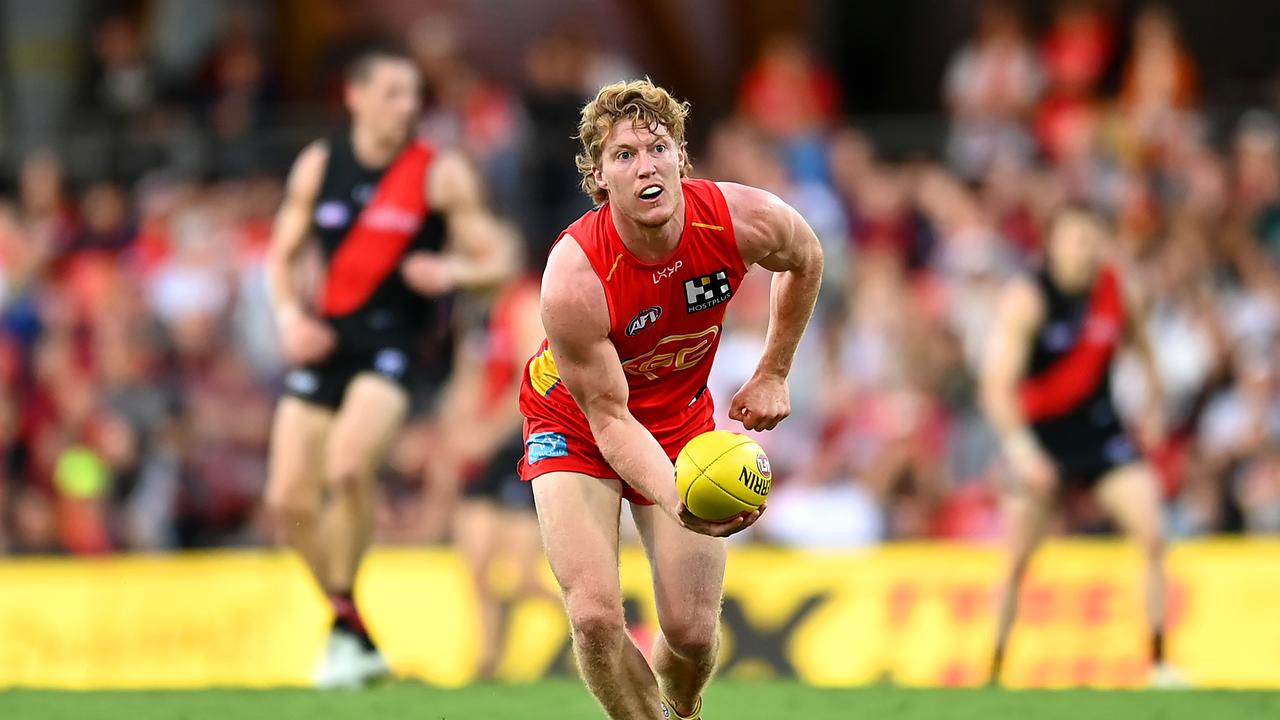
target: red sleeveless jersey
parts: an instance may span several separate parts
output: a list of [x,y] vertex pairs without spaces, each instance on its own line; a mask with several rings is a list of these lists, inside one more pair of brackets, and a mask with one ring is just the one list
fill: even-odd
[[[603,288],[610,320],[610,337],[622,362],[629,388],[629,408],[635,418],[653,434],[672,459],[692,436],[713,428],[713,406],[705,385],[721,338],[726,307],[747,270],[738,247],[727,205],[721,190],[710,180],[684,179],[681,183],[685,201],[685,226],[675,251],[664,261],[651,263],[640,260],[625,247],[616,229],[608,202],[588,212],[561,234],[559,241],[569,236],[581,246]],[[526,457],[520,468],[526,480],[546,472],[568,469],[611,478],[617,478],[600,457],[584,415],[562,383],[555,365],[554,350],[546,341],[529,362],[522,380],[520,406],[526,418]]]

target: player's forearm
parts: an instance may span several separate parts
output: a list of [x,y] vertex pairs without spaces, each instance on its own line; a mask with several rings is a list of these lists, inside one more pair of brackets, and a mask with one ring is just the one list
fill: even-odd
[[800,268],[774,274],[771,287],[771,300],[770,321],[763,353],[757,369],[757,374],[785,378],[790,372],[799,343],[813,312],[820,287],[823,265],[822,256],[819,252],[813,259]]
[[1040,447],[1037,439],[1024,417],[1018,404],[1016,391],[1002,384],[997,387],[984,386],[981,391],[982,406],[995,432],[1005,456],[1011,458],[1033,452],[1038,452]]
[[506,235],[499,223],[485,213],[477,211],[468,213],[464,217],[450,218],[460,236],[457,246],[461,249],[449,255],[450,276],[455,287],[465,290],[482,290],[496,286],[512,277],[515,273],[517,248],[512,239]]
[[274,314],[278,321],[292,314],[300,313],[304,310],[301,296],[294,284],[293,268],[294,264],[293,254],[274,249],[268,256],[268,288],[270,303]]
[[674,466],[661,446],[649,431],[628,413],[591,421],[592,432],[603,457],[623,480],[661,507],[673,511],[679,501],[674,482]]
[[507,257],[507,253],[496,250],[478,258],[458,257],[450,260],[451,277],[455,287],[465,290],[481,290],[497,286],[512,276],[515,264]]

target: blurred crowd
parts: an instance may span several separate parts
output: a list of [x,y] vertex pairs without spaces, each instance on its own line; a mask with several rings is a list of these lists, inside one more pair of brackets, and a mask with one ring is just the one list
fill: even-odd
[[[792,375],[793,417],[763,439],[778,477],[769,511],[753,533],[756,540],[810,546],[847,546],[910,538],[988,538],[998,534],[1000,468],[995,439],[976,406],[974,377],[1002,281],[1037,264],[1046,220],[1066,201],[1086,201],[1114,225],[1113,260],[1139,282],[1163,377],[1167,438],[1147,450],[1160,473],[1174,535],[1280,532],[1280,127],[1275,108],[1259,107],[1217,127],[1200,106],[1196,64],[1171,13],[1150,5],[1125,24],[1090,1],[1058,2],[1048,27],[1032,35],[1009,2],[982,3],[975,33],[952,57],[939,85],[949,125],[932,156],[884,158],[843,104],[837,79],[802,37],[781,35],[765,42],[740,80],[736,110],[725,117],[693,116],[708,133],[692,150],[696,174],[768,188],[802,211],[826,247],[828,278]],[[80,121],[105,137],[103,170],[94,177],[67,177],[67,157],[56,148],[29,153],[11,190],[0,201],[0,552],[101,552],[270,543],[260,504],[271,415],[282,373],[266,293],[263,260],[282,177],[256,142],[279,114],[265,37],[242,6],[234,6],[206,55],[167,67],[143,51],[145,27],[127,14],[98,23]],[[433,15],[405,29],[404,41],[424,73],[427,103],[421,134],[465,149],[484,173],[494,208],[519,227],[534,272],[557,232],[586,208],[572,160],[577,111],[602,83],[644,71],[572,34],[550,34],[529,41],[521,82],[510,87],[485,77],[469,61],[450,19]],[[389,457],[378,533],[385,542],[437,540],[439,531],[423,527],[422,501],[439,421],[426,401]],[[753,272],[732,305],[711,388],[721,409],[755,367],[767,323],[768,275]],[[1115,378],[1121,408],[1137,412],[1146,392],[1130,358],[1122,358]],[[1067,497],[1062,528],[1088,532],[1106,529],[1087,497]],[[481,333],[486,298],[460,303],[460,334]]]

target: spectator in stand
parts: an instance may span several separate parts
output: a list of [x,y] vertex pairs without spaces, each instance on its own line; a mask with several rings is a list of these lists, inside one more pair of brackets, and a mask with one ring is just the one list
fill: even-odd
[[1198,98],[1198,75],[1195,62],[1181,42],[1175,18],[1165,6],[1151,3],[1140,10],[1134,21],[1132,36],[1132,50],[1125,67],[1120,102],[1126,136],[1125,145],[1131,160],[1145,164],[1156,160],[1184,114],[1193,109]]
[[822,138],[838,113],[841,103],[838,84],[833,74],[814,57],[811,49],[800,37],[780,33],[765,40],[757,60],[744,76],[739,93],[739,105],[742,115],[774,141],[780,144],[788,171],[799,181],[823,180],[827,173]]
[[965,180],[983,177],[994,157],[1006,152],[1025,161],[1033,155],[1033,144],[1026,128],[1031,111],[1042,90],[1044,78],[1038,56],[1024,34],[1016,7],[1008,0],[985,0],[979,10],[977,35],[951,58],[944,80],[944,98],[951,116],[951,130],[947,145],[947,156],[950,164]]
[[1041,56],[1046,76],[1046,92],[1036,111],[1035,124],[1037,140],[1050,158],[1059,158],[1078,125],[1091,123],[1090,117],[1096,110],[1098,84],[1114,53],[1116,28],[1113,19],[1096,0],[1059,0],[1055,7],[1053,25],[1040,45]]

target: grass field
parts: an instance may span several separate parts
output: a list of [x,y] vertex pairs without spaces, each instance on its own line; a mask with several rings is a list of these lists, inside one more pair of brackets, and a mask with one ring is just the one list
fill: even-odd
[[[602,717],[581,685],[564,679],[525,686],[475,686],[460,690],[443,690],[408,684],[397,684],[363,692],[321,693],[303,690],[222,690],[179,692],[64,692],[23,690],[0,692],[0,718],[7,720],[229,720],[368,720],[401,719],[426,720],[595,720]],[[1173,720],[1280,718],[1280,693],[1226,692],[1144,692],[867,689],[821,690],[783,682],[742,683],[718,682],[708,693],[704,720],[809,720],[842,718],[888,720],[998,720],[1013,719],[1078,720],[1082,719]]]

